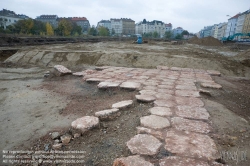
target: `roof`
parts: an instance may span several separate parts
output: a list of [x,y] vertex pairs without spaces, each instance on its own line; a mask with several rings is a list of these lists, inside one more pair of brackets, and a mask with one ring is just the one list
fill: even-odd
[[87,21],[87,18],[85,17],[72,17],[71,20],[74,21]]
[[166,27],[172,27],[172,24],[170,22],[169,24],[165,24]]
[[97,23],[111,23],[111,21],[107,20],[102,20]]
[[42,16],[38,16],[37,19],[57,19],[59,17],[56,15],[40,15]]
[[178,27],[175,29],[184,29],[182,27]]
[[229,20],[233,19],[237,19],[241,14],[240,12],[239,14],[237,14],[234,16],[228,19]]

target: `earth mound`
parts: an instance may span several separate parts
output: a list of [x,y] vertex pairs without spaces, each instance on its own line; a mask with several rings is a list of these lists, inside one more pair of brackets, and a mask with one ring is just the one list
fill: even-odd
[[196,44],[206,46],[221,46],[223,45],[219,40],[212,37],[211,36],[199,39],[199,38],[195,36],[195,37],[192,38],[187,41],[192,44]]

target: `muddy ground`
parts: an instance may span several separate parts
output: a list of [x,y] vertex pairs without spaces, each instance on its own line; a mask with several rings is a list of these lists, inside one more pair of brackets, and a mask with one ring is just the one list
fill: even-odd
[[[108,108],[114,103],[123,100],[132,99],[135,104],[122,112],[121,116],[112,121],[102,121],[99,127],[72,141],[68,146],[64,146],[62,150],[86,150],[85,165],[110,166],[116,157],[131,155],[125,144],[130,138],[136,134],[136,128],[139,124],[139,118],[149,114],[148,110],[153,104],[138,103],[134,97],[137,91],[125,91],[120,89],[106,90],[98,90],[95,84],[90,84],[83,81],[81,77],[70,76],[45,78],[43,74],[56,64],[62,64],[74,71],[81,71],[87,69],[92,69],[96,66],[108,65],[117,66],[149,68],[154,68],[158,65],[163,65],[171,67],[177,67],[218,70],[222,73],[222,77],[214,77],[215,81],[224,87],[220,90],[210,90],[211,96],[203,95],[202,99],[211,116],[211,120],[214,130],[209,134],[215,141],[220,152],[247,152],[248,161],[223,157],[219,162],[231,165],[240,165],[245,166],[249,165],[250,155],[250,102],[250,68],[240,63],[234,56],[245,51],[232,49],[228,46],[214,47],[201,46],[192,44],[172,45],[168,42],[150,42],[149,44],[135,45],[130,42],[101,42],[97,43],[76,43],[20,47],[2,48],[2,50],[13,49],[18,49],[17,53],[9,58],[8,62],[3,63],[13,52],[1,54],[0,78],[1,82],[0,91],[0,124],[1,128],[0,150],[44,150],[47,145],[50,149],[54,141],[51,138],[50,133],[57,131],[63,134],[67,133],[71,134],[70,124],[77,118],[87,115],[92,115],[96,112]],[[160,154],[155,158],[161,158],[170,154],[162,149]]]

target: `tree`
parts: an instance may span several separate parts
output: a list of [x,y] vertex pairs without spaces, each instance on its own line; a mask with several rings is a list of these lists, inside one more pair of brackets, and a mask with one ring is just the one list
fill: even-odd
[[111,34],[114,35],[115,33],[115,31],[113,27],[112,30]]
[[93,27],[89,29],[88,34],[94,36],[98,35],[97,34],[97,30]]
[[54,35],[54,31],[51,25],[47,22],[46,25],[46,32],[48,36],[53,36]]
[[171,31],[166,31],[164,35],[164,38],[168,39],[172,38],[173,34]]
[[155,31],[153,34],[154,39],[155,38],[158,38],[159,36],[159,34]]
[[72,26],[71,35],[76,36],[78,36],[82,34],[82,30],[81,26],[79,26],[74,22],[73,21]]
[[189,35],[189,32],[186,30],[185,30],[181,33],[182,37],[184,35]]
[[43,22],[36,20],[32,20],[34,21],[34,25],[32,29],[31,28],[31,33],[36,35],[45,34],[46,30],[46,24]]
[[182,35],[181,34],[177,34],[175,38],[178,39],[182,39]]
[[109,36],[109,30],[106,28],[102,26],[98,28],[99,35],[102,36]]
[[71,33],[72,28],[72,24],[69,20],[65,19],[62,19],[58,24],[58,30],[60,34],[61,35],[65,36],[69,36]]

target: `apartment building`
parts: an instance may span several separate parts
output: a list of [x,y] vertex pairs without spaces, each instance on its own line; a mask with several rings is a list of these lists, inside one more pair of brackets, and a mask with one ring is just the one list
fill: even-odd
[[245,18],[242,30],[243,33],[250,33],[250,12],[248,12],[245,17]]
[[25,15],[21,14],[16,14],[15,12],[5,9],[4,9],[0,11],[0,17],[1,21],[0,22],[0,26],[2,26],[5,30],[7,26],[15,24],[17,21],[25,19],[28,19],[29,17]]
[[84,33],[88,32],[89,28],[90,28],[90,24],[87,18],[85,17],[69,17],[69,18],[71,21],[76,23],[76,24],[82,28],[82,32]]
[[241,15],[239,14],[235,15],[235,16],[230,18],[229,20],[228,18],[228,22],[226,32],[226,36],[225,37],[231,36],[235,34],[237,25],[238,17]]
[[114,18],[110,19],[111,21],[111,29],[115,31],[115,34],[120,35],[121,35],[123,31],[123,27],[122,20],[120,19],[112,19]]
[[41,16],[37,16],[36,19],[37,20],[45,23],[49,23],[52,27],[57,28],[58,26],[58,16],[56,15],[39,15]]
[[109,29],[110,35],[112,33],[111,22],[112,21],[106,20],[102,20],[98,22],[97,25],[97,29],[100,27],[104,27],[108,29]]
[[223,23],[218,26],[218,30],[217,39],[220,40],[224,37],[225,37],[226,33],[227,25],[227,23]]
[[130,35],[135,34],[135,21],[131,20],[133,19],[122,18],[121,21],[122,19],[122,34],[125,35]]
[[178,28],[173,29],[173,34],[175,38],[178,34],[180,34],[185,30],[181,27],[176,27]]
[[142,34],[140,35],[147,33],[151,33],[149,32],[153,33],[156,32],[161,36],[159,37],[163,37],[165,33],[166,29],[165,23],[161,22],[163,21],[154,20],[150,22],[145,19],[144,20],[136,24],[136,34]]
[[172,24],[170,23],[166,24],[165,25],[166,28],[165,31],[172,31]]

